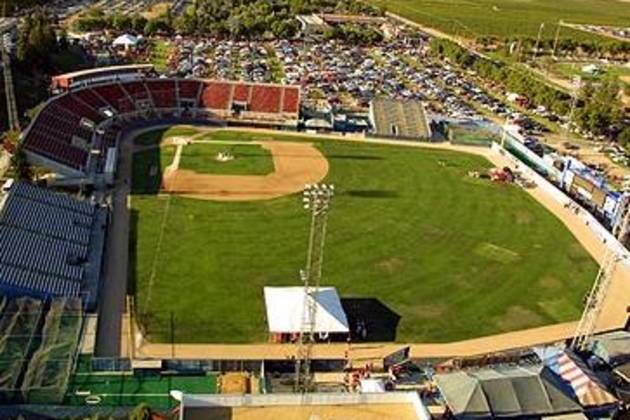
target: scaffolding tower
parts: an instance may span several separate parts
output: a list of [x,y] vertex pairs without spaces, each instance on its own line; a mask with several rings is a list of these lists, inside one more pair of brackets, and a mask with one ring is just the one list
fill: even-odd
[[[586,351],[595,331],[597,321],[602,310],[611,285],[617,266],[623,259],[622,255],[615,249],[608,246],[606,252],[592,287],[587,297],[582,316],[579,322],[571,342],[570,346],[573,350],[580,351]],[[618,239],[621,244],[625,246],[630,230],[630,195],[627,194],[621,204],[621,208],[613,225],[612,232],[613,236]]]
[[304,302],[295,368],[295,391],[303,393],[312,391],[312,379],[310,369],[313,346],[315,342],[315,334],[317,311],[317,302],[322,274],[325,239],[328,214],[331,200],[334,195],[334,185],[318,184],[310,185],[306,184],[303,194],[303,207],[311,212],[311,222],[307,255],[306,268],[299,273],[304,285]]

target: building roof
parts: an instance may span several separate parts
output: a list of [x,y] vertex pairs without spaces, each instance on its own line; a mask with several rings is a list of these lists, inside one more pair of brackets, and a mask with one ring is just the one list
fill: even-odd
[[630,360],[630,332],[621,330],[623,331],[616,331],[596,336],[593,351],[593,353],[609,364],[616,364],[616,362],[622,362]]
[[414,139],[424,139],[430,137],[430,131],[424,110],[423,104],[419,101],[378,98],[372,101],[370,105],[370,116],[376,136]]
[[536,416],[581,411],[581,407],[572,398],[550,370],[540,365],[527,367],[503,367],[487,368],[474,371],[464,371],[434,376],[437,384],[448,406],[456,416],[471,417],[493,417]]
[[[264,292],[267,315],[268,330],[273,333],[296,333],[302,330],[305,295],[303,287],[265,287]],[[315,332],[320,333],[347,333],[349,330],[347,318],[335,288],[331,287],[321,287],[314,298],[317,305],[315,324]],[[309,295],[306,299],[313,299]]]
[[562,378],[562,380],[570,386],[581,405],[585,407],[597,407],[616,403],[617,399],[609,392],[597,376],[581,359],[571,352],[567,350],[559,351],[556,356],[548,359],[546,363],[550,368]]

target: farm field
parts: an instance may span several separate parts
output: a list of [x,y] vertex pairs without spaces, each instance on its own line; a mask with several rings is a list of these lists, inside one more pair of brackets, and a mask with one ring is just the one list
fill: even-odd
[[[520,188],[467,177],[469,171],[490,168],[490,163],[479,157],[455,152],[319,140],[313,144],[328,158],[330,169],[326,181],[335,184],[338,192],[330,216],[323,283],[337,287],[345,308],[368,318],[377,309],[388,324],[368,319],[368,339],[373,341],[392,340],[404,342],[446,342],[577,319],[580,313],[582,299],[596,273],[597,265],[560,222]],[[154,342],[257,342],[267,340],[263,286],[299,286],[298,271],[304,264],[309,222],[298,195],[257,202],[214,202],[157,194],[160,172],[147,176],[149,166],[164,168],[172,159],[172,146],[136,155],[134,162],[134,194],[131,199],[132,221],[130,292],[135,295],[138,316],[147,337]],[[204,140],[269,140],[271,136],[225,131],[203,135]],[[175,329],[170,329],[172,313]]]
[[611,80],[630,86],[630,67],[618,65],[601,65],[596,63],[602,71],[599,73],[594,75],[590,75],[583,73],[581,68],[589,64],[587,63],[558,62],[554,64],[552,68],[553,73],[570,80],[575,76],[579,76],[584,80],[598,81]]
[[[560,19],[572,23],[586,23],[610,25],[626,25],[630,18],[630,3],[619,0],[556,0],[552,1],[536,0],[369,0],[370,3],[383,7],[387,10],[430,27],[452,34],[468,38],[484,36],[511,37],[521,36],[536,37],[541,23],[545,23],[544,37],[553,39],[556,29],[556,24]],[[589,37],[584,33],[563,29],[562,36],[581,37]]]

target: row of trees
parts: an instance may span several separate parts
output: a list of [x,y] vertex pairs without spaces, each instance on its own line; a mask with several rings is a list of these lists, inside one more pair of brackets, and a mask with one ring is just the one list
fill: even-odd
[[383,40],[383,34],[371,27],[358,24],[347,23],[331,27],[324,32],[325,39],[339,39],[357,44],[373,44]]
[[[335,1],[328,0],[196,0],[180,16],[174,17],[169,10],[163,15],[157,18],[148,20],[140,15],[127,16],[115,13],[106,13],[101,9],[93,9],[74,22],[75,29],[81,31],[90,31],[110,29],[139,32],[149,36],[158,33],[170,34],[179,33],[184,35],[205,34],[254,39],[266,37],[291,38],[299,32],[299,23],[294,19],[296,15],[317,12],[344,13],[360,13],[374,15],[382,13],[378,8],[352,0]],[[353,35],[357,31],[351,31]]]
[[[555,89],[524,70],[515,69],[500,62],[489,60],[472,54],[464,48],[448,40],[436,38],[432,40],[431,47],[432,54],[445,58],[461,67],[475,71],[479,76],[502,86],[508,91],[513,91],[525,96],[536,105],[542,105],[558,115],[568,115],[571,106],[572,98],[569,94]],[[618,98],[619,86],[615,83],[610,81],[596,87],[591,83],[584,85],[577,104],[574,120],[581,128],[589,131],[596,135],[604,135],[614,138],[618,136],[622,130],[622,118],[621,105]]]
[[519,38],[505,38],[501,39],[496,37],[485,36],[477,39],[477,43],[484,47],[499,46],[501,52],[505,54],[526,52],[526,54],[533,53],[537,45],[539,54],[550,54],[555,51],[556,56],[574,55],[591,56],[615,58],[623,58],[630,55],[630,42],[625,42],[620,40],[606,39],[565,37],[559,38],[557,44],[553,38],[543,38],[538,41],[535,37]]

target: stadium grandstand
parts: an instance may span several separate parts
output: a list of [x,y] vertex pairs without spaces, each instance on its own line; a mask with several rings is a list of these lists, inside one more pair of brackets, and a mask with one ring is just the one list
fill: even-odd
[[[152,123],[185,122],[223,125],[232,124],[243,124],[273,128],[297,128],[300,108],[300,88],[296,86],[190,79],[171,79],[152,77],[148,67],[129,66],[123,67],[115,67],[57,76],[53,80],[53,85],[58,87],[66,86],[59,95],[50,98],[22,135],[24,150],[32,163],[48,168],[71,181],[82,182],[112,179],[116,156],[117,136],[122,129],[148,125]],[[125,68],[132,73],[124,73]]]
[[60,297],[82,298],[89,308],[95,307],[100,281],[108,214],[107,210],[93,204],[26,183],[9,180],[3,185],[0,200],[0,293],[7,296],[18,296],[27,295],[37,299]]
[[370,104],[369,115],[370,121],[373,128],[373,134],[380,137],[399,139],[416,140],[428,139],[432,136],[430,125],[426,116],[423,104],[419,101],[384,99],[386,98],[379,98],[373,100]]

